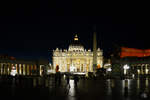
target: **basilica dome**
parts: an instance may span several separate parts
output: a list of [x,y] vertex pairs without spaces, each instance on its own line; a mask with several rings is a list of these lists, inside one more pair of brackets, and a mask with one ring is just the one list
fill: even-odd
[[80,43],[77,35],[75,35],[74,39],[70,45],[69,46],[69,51],[77,51],[75,52],[80,51],[84,51],[84,48],[82,44]]

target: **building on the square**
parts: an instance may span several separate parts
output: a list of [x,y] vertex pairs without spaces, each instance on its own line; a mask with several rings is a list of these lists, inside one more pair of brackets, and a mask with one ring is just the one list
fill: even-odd
[[10,75],[12,70],[15,68],[15,69],[17,73],[15,74],[20,75],[42,75],[45,69],[45,66],[48,65],[48,61],[46,60],[40,60],[42,59],[38,60],[32,59],[33,60],[29,59],[31,60],[25,59],[19,59],[11,56],[5,55],[0,55],[0,75]]
[[[59,66],[59,71],[62,72],[93,72],[93,53],[90,49],[88,50],[85,49],[83,45],[79,42],[79,39],[77,35],[75,35],[73,42],[70,44],[68,50],[64,49],[64,50],[56,48],[57,49],[53,51],[53,64],[54,70],[56,70],[56,66]],[[100,68],[103,66],[103,53],[101,49],[99,47],[97,50],[97,67]]]
[[112,65],[112,71],[114,74],[123,75],[150,75],[150,49],[140,49],[134,48],[120,47],[119,49],[118,47],[118,52],[115,53],[117,53],[116,55],[112,57],[111,61]]

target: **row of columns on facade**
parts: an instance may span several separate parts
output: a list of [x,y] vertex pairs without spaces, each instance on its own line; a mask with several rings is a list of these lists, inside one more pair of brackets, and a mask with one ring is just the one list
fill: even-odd
[[133,70],[137,70],[137,73],[140,74],[150,74],[150,65],[148,64],[142,64],[137,66],[131,65],[131,67]]
[[[92,72],[93,70],[92,66],[94,65],[88,64],[74,64],[73,65],[76,69],[75,72]],[[59,64],[55,65],[54,70],[56,69],[56,66],[59,66],[59,71],[71,72],[70,71],[70,67],[73,67],[71,65],[73,64],[68,64],[63,66],[64,65],[57,65]],[[98,67],[99,65],[99,69],[101,67],[99,63],[97,66]],[[75,65],[76,66],[74,66],[74,65]]]
[[[90,65],[84,64],[80,64],[80,66],[73,66],[77,69],[74,71],[81,72],[85,72],[92,71],[92,67],[91,69]],[[68,64],[66,68],[65,66],[65,71],[70,72],[70,70],[71,64]]]
[[18,75],[32,75],[38,73],[39,67],[38,69],[37,65],[23,64],[18,64],[4,63],[0,63],[0,75],[10,75],[10,73],[12,69],[13,66],[15,66],[16,70]]
[[128,65],[131,67],[128,69],[128,73],[130,71],[134,71],[134,73],[141,74],[150,74],[150,65],[148,64],[142,64],[138,65]]

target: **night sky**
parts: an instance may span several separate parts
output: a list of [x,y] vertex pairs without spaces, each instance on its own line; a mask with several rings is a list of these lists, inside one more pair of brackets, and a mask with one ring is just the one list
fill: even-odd
[[92,6],[81,7],[84,6],[81,4],[77,6],[76,3],[57,0],[53,2],[49,1],[37,1],[28,3],[22,2],[18,5],[13,5],[9,4],[2,9],[0,17],[0,54],[7,54],[11,56],[19,57],[36,58],[42,57],[44,58],[48,58],[48,50],[51,51],[57,47],[62,48],[67,48],[76,33],[78,34],[81,42],[85,47],[87,49],[92,48],[92,39],[93,27],[96,23],[97,31],[98,45],[104,52],[104,56],[109,56],[113,49],[114,45],[115,45],[145,49],[150,48],[149,35],[150,31],[149,30],[149,17],[146,8],[139,8],[132,5],[121,5],[117,6],[109,4],[104,4],[106,5],[100,4],[98,7]]

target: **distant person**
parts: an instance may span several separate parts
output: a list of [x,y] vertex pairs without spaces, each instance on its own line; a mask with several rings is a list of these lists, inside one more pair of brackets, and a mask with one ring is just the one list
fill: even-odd
[[58,76],[56,72],[55,77],[55,87],[57,84]]
[[70,79],[69,75],[66,75],[67,86],[70,88],[70,83],[69,85]]
[[79,79],[77,75],[74,75],[74,80],[75,86],[76,88],[79,81]]
[[128,97],[128,87],[125,87],[124,90],[124,96],[127,97]]
[[58,72],[58,84],[60,87],[61,83],[61,74],[62,73]]
[[148,98],[148,94],[146,90],[143,90],[145,91],[141,93],[141,98],[143,99],[147,99]]

